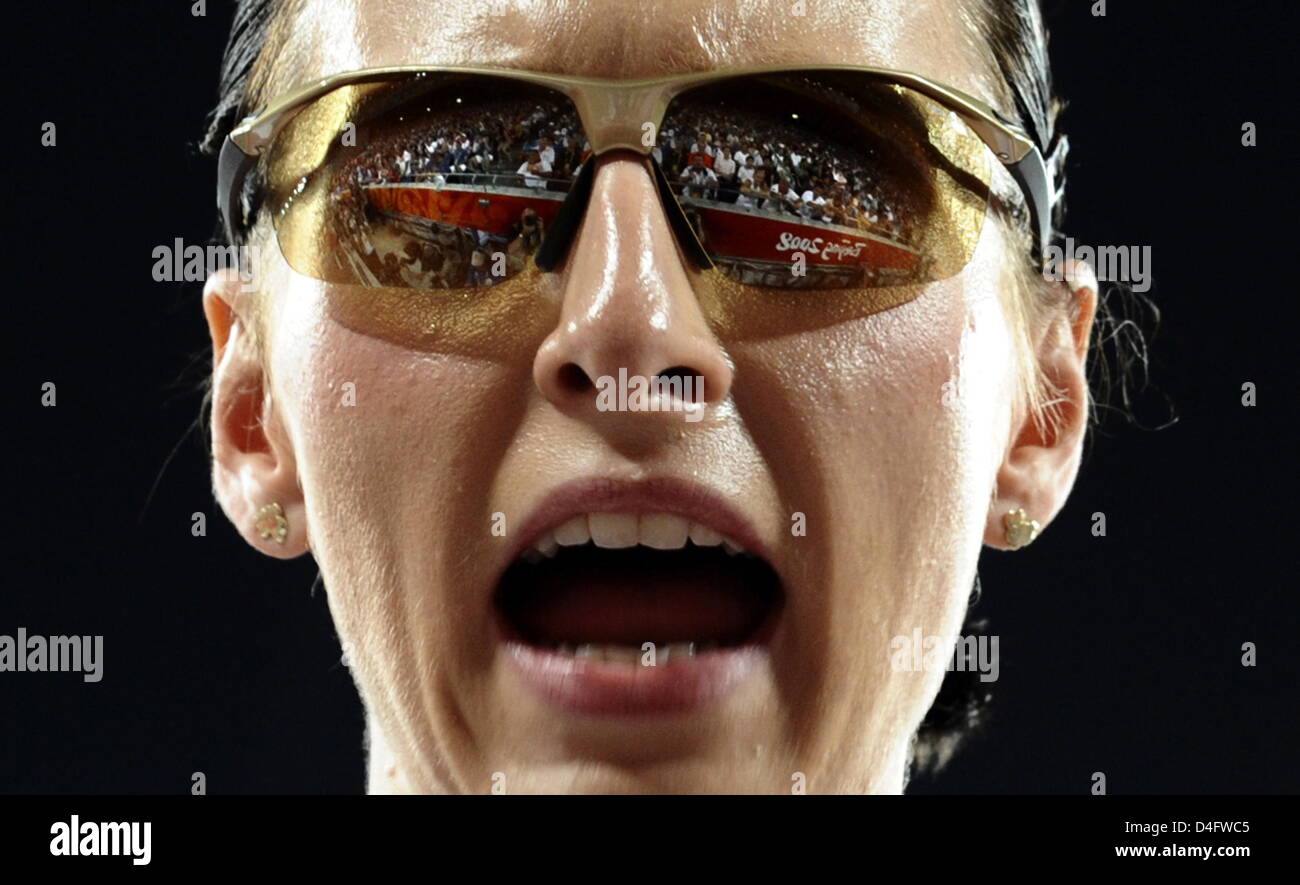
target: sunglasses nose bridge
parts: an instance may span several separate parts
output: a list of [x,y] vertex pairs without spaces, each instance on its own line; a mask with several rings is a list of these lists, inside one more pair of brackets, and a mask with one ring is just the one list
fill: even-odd
[[602,84],[576,87],[568,93],[582,121],[585,133],[596,156],[615,149],[628,149],[647,156],[659,140],[659,130],[671,96],[669,88],[665,86],[649,86],[630,84]]
[[596,159],[613,151],[628,150],[649,159],[649,167],[670,225],[683,249],[702,270],[714,266],[672,191],[662,169],[650,155],[660,136],[660,130],[669,104],[677,90],[670,84],[586,84],[564,89],[581,119],[584,134],[592,148],[592,157],[581,172],[535,259],[541,270],[553,271],[568,251],[589,201]]
[[[556,269],[570,248],[588,208],[598,159],[594,155],[583,167],[550,230],[546,235],[534,259],[539,269],[550,272]],[[662,168],[652,157],[644,161],[652,178],[668,223],[683,251],[702,271],[715,267],[713,261],[704,247],[672,190]],[[606,157],[618,148],[610,148],[605,153]]]
[[[672,96],[670,85],[650,84],[584,83],[561,89],[573,104],[582,124],[583,133],[592,148],[592,155],[581,171],[535,258],[536,265],[544,271],[553,271],[565,257],[587,209],[597,158],[616,150],[629,150],[643,157],[648,157],[659,138],[659,129]],[[652,173],[662,194],[671,225],[680,238],[690,230],[656,163],[651,159]],[[697,241],[686,249],[698,260],[702,253]]]

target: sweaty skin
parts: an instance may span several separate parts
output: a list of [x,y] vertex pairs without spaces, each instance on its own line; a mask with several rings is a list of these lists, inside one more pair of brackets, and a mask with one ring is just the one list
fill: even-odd
[[[556,274],[528,271],[500,286],[498,312],[466,319],[475,348],[412,341],[397,303],[387,333],[346,321],[350,294],[291,271],[271,245],[260,312],[230,276],[215,275],[204,293],[216,351],[214,448],[216,492],[232,520],[257,548],[281,557],[312,551],[323,573],[329,605],[368,713],[370,791],[487,793],[500,780],[509,792],[788,792],[798,772],[811,792],[899,792],[911,736],[937,693],[944,673],[891,669],[890,639],[919,630],[951,647],[960,628],[982,544],[1002,546],[1001,515],[1020,505],[1046,526],[1074,480],[1086,411],[1069,409],[1061,433],[1040,439],[1012,406],[1020,372],[1008,310],[1008,247],[999,224],[985,223],[973,259],[961,274],[929,285],[905,303],[809,316],[799,323],[757,312],[755,334],[723,335],[704,305],[729,304],[728,283],[689,265],[673,238],[647,167],[628,154],[600,158],[590,206],[566,261]],[[489,603],[516,527],[556,485],[588,476],[683,478],[720,491],[751,520],[785,586],[786,603],[767,667],[721,701],[687,717],[629,722],[572,717],[540,703],[507,668]],[[635,77],[754,64],[854,62],[917,71],[991,101],[994,94],[953,2],[809,2],[802,17],[787,2],[523,3],[499,17],[484,2],[306,1],[270,68],[269,97],[336,71],[391,64],[497,65],[579,75]],[[688,366],[704,377],[709,406],[698,423],[657,412],[604,412],[565,382],[562,367],[571,362],[593,377]],[[1037,356],[1067,396],[1082,404],[1089,306],[1082,321],[1037,331]],[[283,502],[292,530],[283,548],[262,540],[249,528],[257,508],[270,499]],[[490,532],[496,513],[505,514],[506,538]],[[807,535],[792,535],[794,514],[804,514]],[[346,382],[355,384],[355,405],[343,404]],[[261,328],[260,358],[247,333]]]

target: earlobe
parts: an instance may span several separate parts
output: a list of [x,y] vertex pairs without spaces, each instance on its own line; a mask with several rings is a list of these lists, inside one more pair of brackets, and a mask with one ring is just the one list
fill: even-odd
[[293,558],[308,550],[304,500],[298,483],[294,450],[270,396],[262,361],[250,334],[253,305],[247,293],[241,293],[239,274],[226,270],[209,276],[202,298],[213,346],[211,421],[214,492],[225,513],[250,546],[277,558]]
[[997,474],[997,484],[986,523],[984,542],[997,549],[1014,550],[1029,544],[1052,521],[1063,506],[1077,475],[1089,417],[1089,395],[1086,366],[1091,329],[1096,310],[1098,285],[1092,269],[1084,262],[1067,262],[1064,283],[1058,284],[1067,288],[1072,302],[1048,323],[1037,342],[1036,357],[1043,376],[1056,395],[1044,407],[1051,415],[1027,415],[1013,431],[1012,441]]

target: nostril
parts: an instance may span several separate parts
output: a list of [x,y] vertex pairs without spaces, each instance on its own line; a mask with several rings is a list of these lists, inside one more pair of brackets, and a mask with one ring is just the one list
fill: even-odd
[[558,371],[558,379],[562,389],[578,393],[584,393],[592,388],[593,382],[582,368],[575,363],[569,362],[560,367]]
[[703,379],[703,374],[688,366],[673,366],[660,372],[657,377],[668,381],[677,380],[681,382],[682,399],[689,402],[700,402],[704,400]]

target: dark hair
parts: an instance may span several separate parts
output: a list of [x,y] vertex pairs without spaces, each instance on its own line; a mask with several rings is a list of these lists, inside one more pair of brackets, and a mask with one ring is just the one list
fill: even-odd
[[251,112],[250,104],[253,97],[253,71],[267,42],[271,24],[279,5],[273,0],[237,0],[230,32],[224,52],[220,72],[217,104],[208,115],[205,134],[200,143],[200,149],[207,154],[214,155],[219,151],[223,140],[241,118]]
[[[218,154],[226,137],[242,118],[253,112],[266,82],[264,51],[268,43],[276,41],[277,24],[287,18],[288,8],[295,0],[236,0],[235,10],[220,69],[217,104],[207,116],[205,133],[199,143],[200,152],[214,156]],[[238,242],[245,239],[255,218],[261,186],[259,167],[246,177],[241,199],[249,207],[246,213],[236,212],[234,237]],[[217,237],[224,238],[224,233],[217,233]]]
[[[1004,92],[1002,112],[1018,122],[1049,157],[1060,138],[1057,119],[1064,109],[1053,88],[1048,51],[1048,35],[1038,0],[969,0],[961,6],[968,25],[987,48]],[[200,148],[206,154],[217,154],[227,133],[250,111],[265,85],[265,71],[258,64],[269,41],[278,40],[276,24],[285,19],[292,0],[238,0],[221,68],[218,103],[210,114]],[[1101,406],[1115,389],[1122,403],[1118,409],[1131,420],[1134,391],[1145,385],[1146,339],[1142,328],[1158,324],[1158,312],[1150,301],[1120,287],[1100,294],[1091,345],[1094,350],[1090,381]],[[986,723],[991,695],[977,670],[951,670],[946,674],[936,698],[915,735],[907,773],[937,773],[956,750]],[[981,593],[978,575],[968,605],[962,636],[978,636],[987,630],[987,621],[971,615]],[[1059,199],[1053,209],[1053,237],[1057,237],[1064,218],[1064,199]],[[244,196],[255,214],[256,177],[250,174]],[[247,234],[247,223],[235,232],[240,240]],[[1056,170],[1063,182],[1064,169]]]

